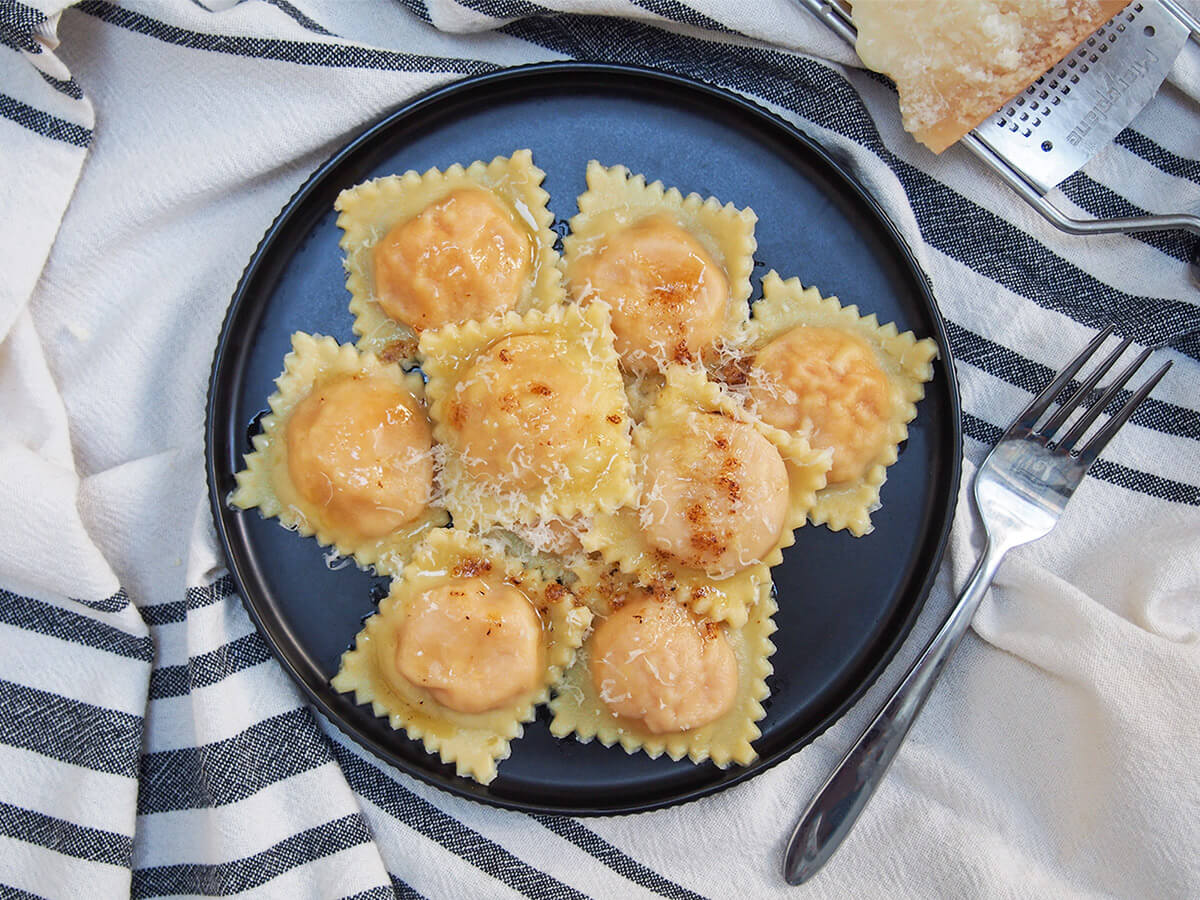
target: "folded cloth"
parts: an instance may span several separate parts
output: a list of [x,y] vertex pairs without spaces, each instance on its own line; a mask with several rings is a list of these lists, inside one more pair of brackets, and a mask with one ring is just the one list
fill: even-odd
[[[643,815],[580,820],[503,811],[452,797],[383,764],[315,714],[272,658],[224,573],[207,506],[202,433],[207,379],[219,325],[244,263],[276,213],[317,164],[367,124],[421,91],[469,75],[536,60],[586,58],[658,67],[741,92],[804,129],[855,172],[901,229],[930,279],[946,320],[963,396],[967,480],[999,430],[1071,351],[1108,321],[1176,366],[1110,446],[1050,537],[1012,554],[880,791],[846,844],[805,896],[1200,896],[1200,294],[1186,275],[1189,240],[1179,232],[1083,238],[1060,235],[958,149],[935,158],[901,131],[895,93],[795,3],[652,0],[407,0],[403,2],[0,0],[0,601],[0,891],[6,896],[211,895],[246,891],[267,896],[765,897],[790,895],[779,874],[783,843],[799,811],[931,633],[979,548],[969,505],[961,503],[947,564],[909,643],[858,706],[803,751],[749,782],[698,802]],[[1192,46],[1146,112],[1091,164],[1055,192],[1060,204],[1098,215],[1200,208],[1200,56]]]

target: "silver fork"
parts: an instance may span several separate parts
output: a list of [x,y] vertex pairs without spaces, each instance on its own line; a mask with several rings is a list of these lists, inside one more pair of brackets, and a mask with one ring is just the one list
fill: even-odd
[[882,780],[944,666],[963,637],[1004,556],[1011,549],[1044,536],[1054,527],[1069,499],[1096,457],[1170,368],[1168,361],[1135,392],[1077,453],[1074,449],[1085,432],[1149,357],[1149,348],[1138,356],[1056,442],[1053,438],[1130,345],[1126,338],[1079,386],[1073,395],[1036,430],[1035,425],[1114,330],[1111,325],[1094,338],[1017,417],[985,459],[974,478],[974,496],[985,530],[984,552],[951,613],[888,701],[805,809],[789,841],[784,858],[784,877],[789,884],[801,884],[813,876],[838,848]]

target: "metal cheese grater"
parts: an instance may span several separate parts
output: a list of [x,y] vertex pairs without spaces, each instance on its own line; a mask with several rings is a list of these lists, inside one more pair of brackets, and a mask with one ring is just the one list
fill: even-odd
[[[1200,235],[1200,215],[1183,213],[1108,219],[1075,219],[1064,213],[1044,195],[1081,168],[1123,130],[1153,97],[1189,38],[1200,42],[1200,24],[1173,0],[1137,0],[1121,11],[1020,94],[960,141],[1056,227],[1072,234],[1085,234],[1180,229]],[[857,36],[846,0],[798,0],[804,6],[853,47]],[[1193,274],[1200,273],[1200,260],[1193,259]]]

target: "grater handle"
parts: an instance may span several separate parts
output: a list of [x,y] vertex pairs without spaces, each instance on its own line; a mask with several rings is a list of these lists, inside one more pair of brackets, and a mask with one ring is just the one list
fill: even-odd
[[1064,232],[1079,235],[1175,230],[1186,230],[1200,237],[1200,216],[1185,213],[1156,215],[1148,215],[1110,219],[1093,218],[1085,219],[1073,218],[1064,213],[988,149],[984,143],[974,134],[967,134],[959,142],[990,167],[1015,191],[1049,221]]
[[857,32],[844,9],[833,0],[796,0],[800,5],[804,6],[807,10],[847,43],[854,49],[857,39]]
[[1200,22],[1178,3],[1174,0],[1158,0],[1159,4],[1188,27],[1190,31],[1192,39],[1200,43]]
[[[1011,188],[1052,224],[1066,233],[1082,235],[1137,232],[1179,229],[1200,236],[1200,216],[1188,214],[1148,215],[1114,219],[1078,219],[1068,216],[1000,159],[975,134],[969,134],[959,142],[997,173]],[[1193,243],[1189,267],[1190,279],[1200,288],[1200,239]]]

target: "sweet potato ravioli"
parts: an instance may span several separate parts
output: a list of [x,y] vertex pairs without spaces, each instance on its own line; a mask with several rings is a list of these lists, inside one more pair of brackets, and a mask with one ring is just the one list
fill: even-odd
[[553,735],[722,766],[752,762],[771,668],[774,603],[771,571],[807,523],[867,536],[884,482],[931,375],[937,346],[771,271],[763,280],[763,299],[750,305],[756,215],[593,160],[560,257],[542,172],[522,149],[510,157],[376,179],[344,190],[337,200],[355,346],[298,331],[229,502],[269,517],[392,581],[391,590],[345,652],[333,683],[465,776],[488,784],[540,704],[549,704]]

